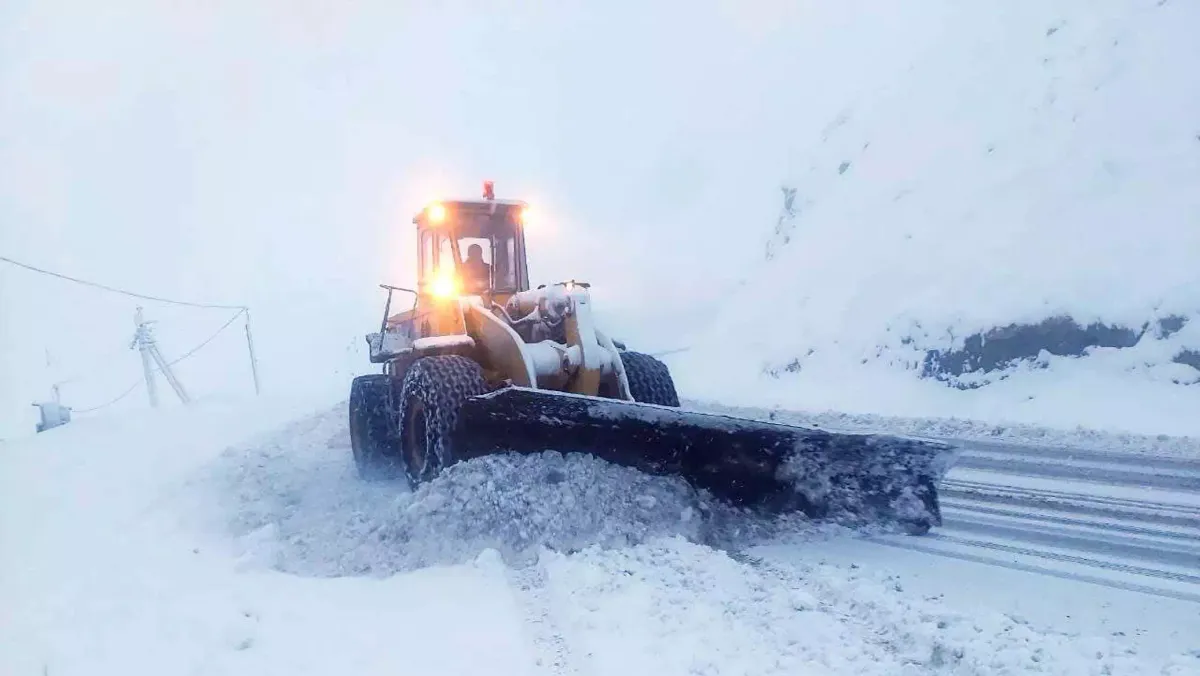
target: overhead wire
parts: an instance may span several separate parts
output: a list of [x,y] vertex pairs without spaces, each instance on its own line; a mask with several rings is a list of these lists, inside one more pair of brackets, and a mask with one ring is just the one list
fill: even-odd
[[[172,366],[190,357],[205,347],[219,335],[239,317],[249,312],[248,306],[185,301],[131,291],[57,272],[12,259],[5,256],[0,256],[0,261],[34,272],[95,288],[135,298],[174,305],[210,309],[229,309],[237,311],[230,319],[202,342],[167,364]],[[72,410],[79,413],[86,413],[102,409],[117,403],[135,391],[144,382],[140,379],[113,399],[94,407]],[[79,380],[81,376],[77,376],[58,383],[63,384]],[[155,365],[152,370],[161,372],[161,368]]]
[[141,386],[144,382],[139,380],[123,392],[116,397],[100,405],[84,409],[78,409],[73,407],[69,407],[72,413],[88,413],[100,410],[117,403],[126,397],[131,394]]
[[176,359],[167,363],[170,367],[186,359],[205,347],[237,319],[248,311],[244,308],[236,313],[224,324],[206,339],[195,347]]
[[215,309],[223,309],[246,310],[246,306],[236,305],[201,303],[173,299],[134,292],[48,270],[12,259],[1,255],[0,260],[24,269],[107,291],[141,299],[175,305]]

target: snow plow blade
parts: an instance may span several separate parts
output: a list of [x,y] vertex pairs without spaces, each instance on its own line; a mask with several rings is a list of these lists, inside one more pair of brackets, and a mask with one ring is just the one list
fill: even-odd
[[895,523],[918,535],[942,523],[936,487],[957,454],[952,446],[936,442],[873,434],[832,433],[822,430],[619,400],[516,387],[508,387],[464,401],[451,439],[459,460],[504,452],[533,453],[548,451],[589,453],[607,461],[657,475],[676,475],[722,500],[766,514],[801,511],[811,518],[857,523]]

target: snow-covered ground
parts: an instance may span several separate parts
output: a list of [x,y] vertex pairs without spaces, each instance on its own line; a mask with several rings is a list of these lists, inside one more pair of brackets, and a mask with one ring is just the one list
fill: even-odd
[[[395,485],[360,482],[352,470],[342,404],[311,415],[311,402],[212,403],[148,417],[85,421],[0,447],[0,597],[4,598],[0,672],[12,674],[247,673],[607,674],[611,673],[712,674],[1191,674],[1200,668],[1200,646],[1190,632],[1200,605],[981,565],[881,546],[870,536],[796,520],[764,524],[706,503],[680,482],[645,476],[575,456],[492,458],[460,465],[414,494]],[[994,593],[997,575],[1005,577],[1009,594]],[[927,540],[882,535],[902,544]]]

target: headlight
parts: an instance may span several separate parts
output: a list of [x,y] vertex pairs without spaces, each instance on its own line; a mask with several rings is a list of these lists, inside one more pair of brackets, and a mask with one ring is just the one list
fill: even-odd
[[458,296],[460,292],[460,286],[459,281],[453,270],[445,268],[437,272],[430,286],[430,290],[434,296],[440,299],[445,299]]
[[444,205],[440,203],[434,203],[428,207],[428,218],[431,223],[436,224],[443,222],[446,216],[446,209]]

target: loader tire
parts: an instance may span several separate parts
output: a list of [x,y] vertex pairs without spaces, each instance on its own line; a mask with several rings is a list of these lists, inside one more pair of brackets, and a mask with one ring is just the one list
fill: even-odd
[[370,480],[381,480],[394,479],[403,476],[403,468],[397,436],[394,397],[396,378],[383,374],[371,374],[357,377],[352,381],[348,404],[350,441],[355,464],[360,477]]
[[463,402],[470,397],[485,393],[487,386],[480,366],[470,358],[457,355],[443,355],[420,358],[410,366],[404,377],[400,397],[400,446],[406,476],[413,487],[434,478],[443,469],[453,464],[456,458],[450,435]]
[[630,394],[636,402],[676,407],[681,405],[669,369],[664,363],[649,355],[637,352],[624,351],[620,354],[629,384]]

